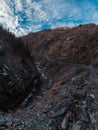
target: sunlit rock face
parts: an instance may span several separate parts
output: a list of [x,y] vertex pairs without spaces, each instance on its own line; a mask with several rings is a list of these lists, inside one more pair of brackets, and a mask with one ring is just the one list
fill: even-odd
[[9,28],[12,32],[19,36],[22,35],[26,34],[30,32],[33,32],[41,30],[47,28],[61,27],[66,26],[70,27],[85,23],[98,23],[98,1],[96,0],[77,0],[53,0],[18,0],[14,1],[10,0],[3,1],[5,0],[1,0],[0,9],[0,24],[1,24],[5,27]]
[[71,28],[60,28],[49,30],[49,29],[41,31],[42,32],[32,33],[30,34],[24,37],[23,37],[25,42],[29,43],[30,46],[32,46],[32,54],[39,60],[41,60],[41,62],[43,65],[47,63],[47,61],[51,61],[54,60],[62,62],[80,64],[91,64],[95,66],[97,66],[98,64],[98,26],[93,24],[88,24],[84,25],[81,25],[77,27]]

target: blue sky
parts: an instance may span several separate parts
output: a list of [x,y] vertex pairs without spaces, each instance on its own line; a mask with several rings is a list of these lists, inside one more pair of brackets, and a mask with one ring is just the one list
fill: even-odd
[[17,36],[21,36],[27,34],[31,32],[35,32],[46,28],[65,27],[63,26],[71,27],[76,26],[80,24],[89,23],[94,23],[98,24],[98,0],[0,0],[0,24],[7,28],[9,28],[11,32],[15,33]]

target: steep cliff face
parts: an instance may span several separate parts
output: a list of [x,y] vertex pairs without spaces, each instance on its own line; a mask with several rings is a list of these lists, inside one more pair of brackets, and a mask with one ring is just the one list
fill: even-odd
[[17,105],[28,95],[30,91],[35,92],[38,88],[40,85],[41,81],[40,76],[36,69],[35,65],[32,58],[30,57],[29,52],[23,44],[22,40],[19,38],[17,38],[13,35],[1,28],[0,29],[0,109],[2,110],[6,110],[12,108]]
[[71,28],[60,28],[49,30],[49,29],[39,32],[30,34],[24,37],[24,41],[31,45],[32,47],[32,53],[36,58],[40,60],[41,58],[41,62],[45,63],[49,60],[53,60],[64,61],[68,63],[86,64],[98,64],[97,54],[98,46],[98,26],[93,24],[88,24],[86,25],[81,25],[77,27]]

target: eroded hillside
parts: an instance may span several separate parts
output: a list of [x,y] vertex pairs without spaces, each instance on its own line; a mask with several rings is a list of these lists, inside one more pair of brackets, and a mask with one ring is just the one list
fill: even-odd
[[[6,81],[2,75],[1,76],[6,84],[3,90],[7,90],[7,93],[1,89],[0,90],[0,94],[8,98],[9,103],[3,102],[4,106],[10,104],[17,103],[17,99],[26,97],[19,106],[15,111],[8,111],[8,113],[2,112],[0,114],[0,128],[6,130],[59,130],[96,130],[98,122],[98,93],[98,57],[98,26],[93,24],[88,24],[86,25],[81,25],[77,27],[71,28],[64,28],[48,29],[38,32],[30,34],[21,38],[25,41],[24,47],[27,48],[25,52],[19,48],[14,50],[8,39],[6,39],[5,35],[1,36],[1,44],[0,54],[2,65],[1,72],[4,71],[3,76],[7,77]],[[10,78],[12,83],[14,84],[12,88],[15,88],[15,95],[13,91],[9,97],[9,91],[14,89],[5,89],[8,88],[9,80],[7,81],[8,78]],[[1,88],[3,88],[2,82],[0,81]],[[13,76],[17,74],[18,79]],[[5,97],[4,99],[0,101],[6,101]],[[3,49],[3,44],[4,46],[7,49]],[[11,83],[9,86],[11,87]],[[26,94],[29,93],[29,95]]]
[[40,32],[34,33],[32,33],[24,37],[23,36],[24,41],[28,43],[30,45],[30,49],[32,45],[31,53],[36,57],[36,58],[40,60],[41,58],[41,62],[45,63],[45,65],[47,61],[52,60],[62,61],[67,63],[86,64],[97,64],[95,60],[98,53],[98,26],[93,24],[88,24],[86,25],[81,25],[77,27],[71,28],[66,28],[48,29],[44,30]]

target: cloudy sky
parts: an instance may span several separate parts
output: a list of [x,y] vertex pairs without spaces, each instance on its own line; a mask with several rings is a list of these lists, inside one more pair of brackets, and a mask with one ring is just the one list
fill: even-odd
[[0,0],[0,24],[9,29],[18,36],[21,36],[27,34],[31,32],[35,32],[46,28],[50,28],[67,26],[70,27],[78,25],[84,23],[94,23],[98,24],[98,0]]

